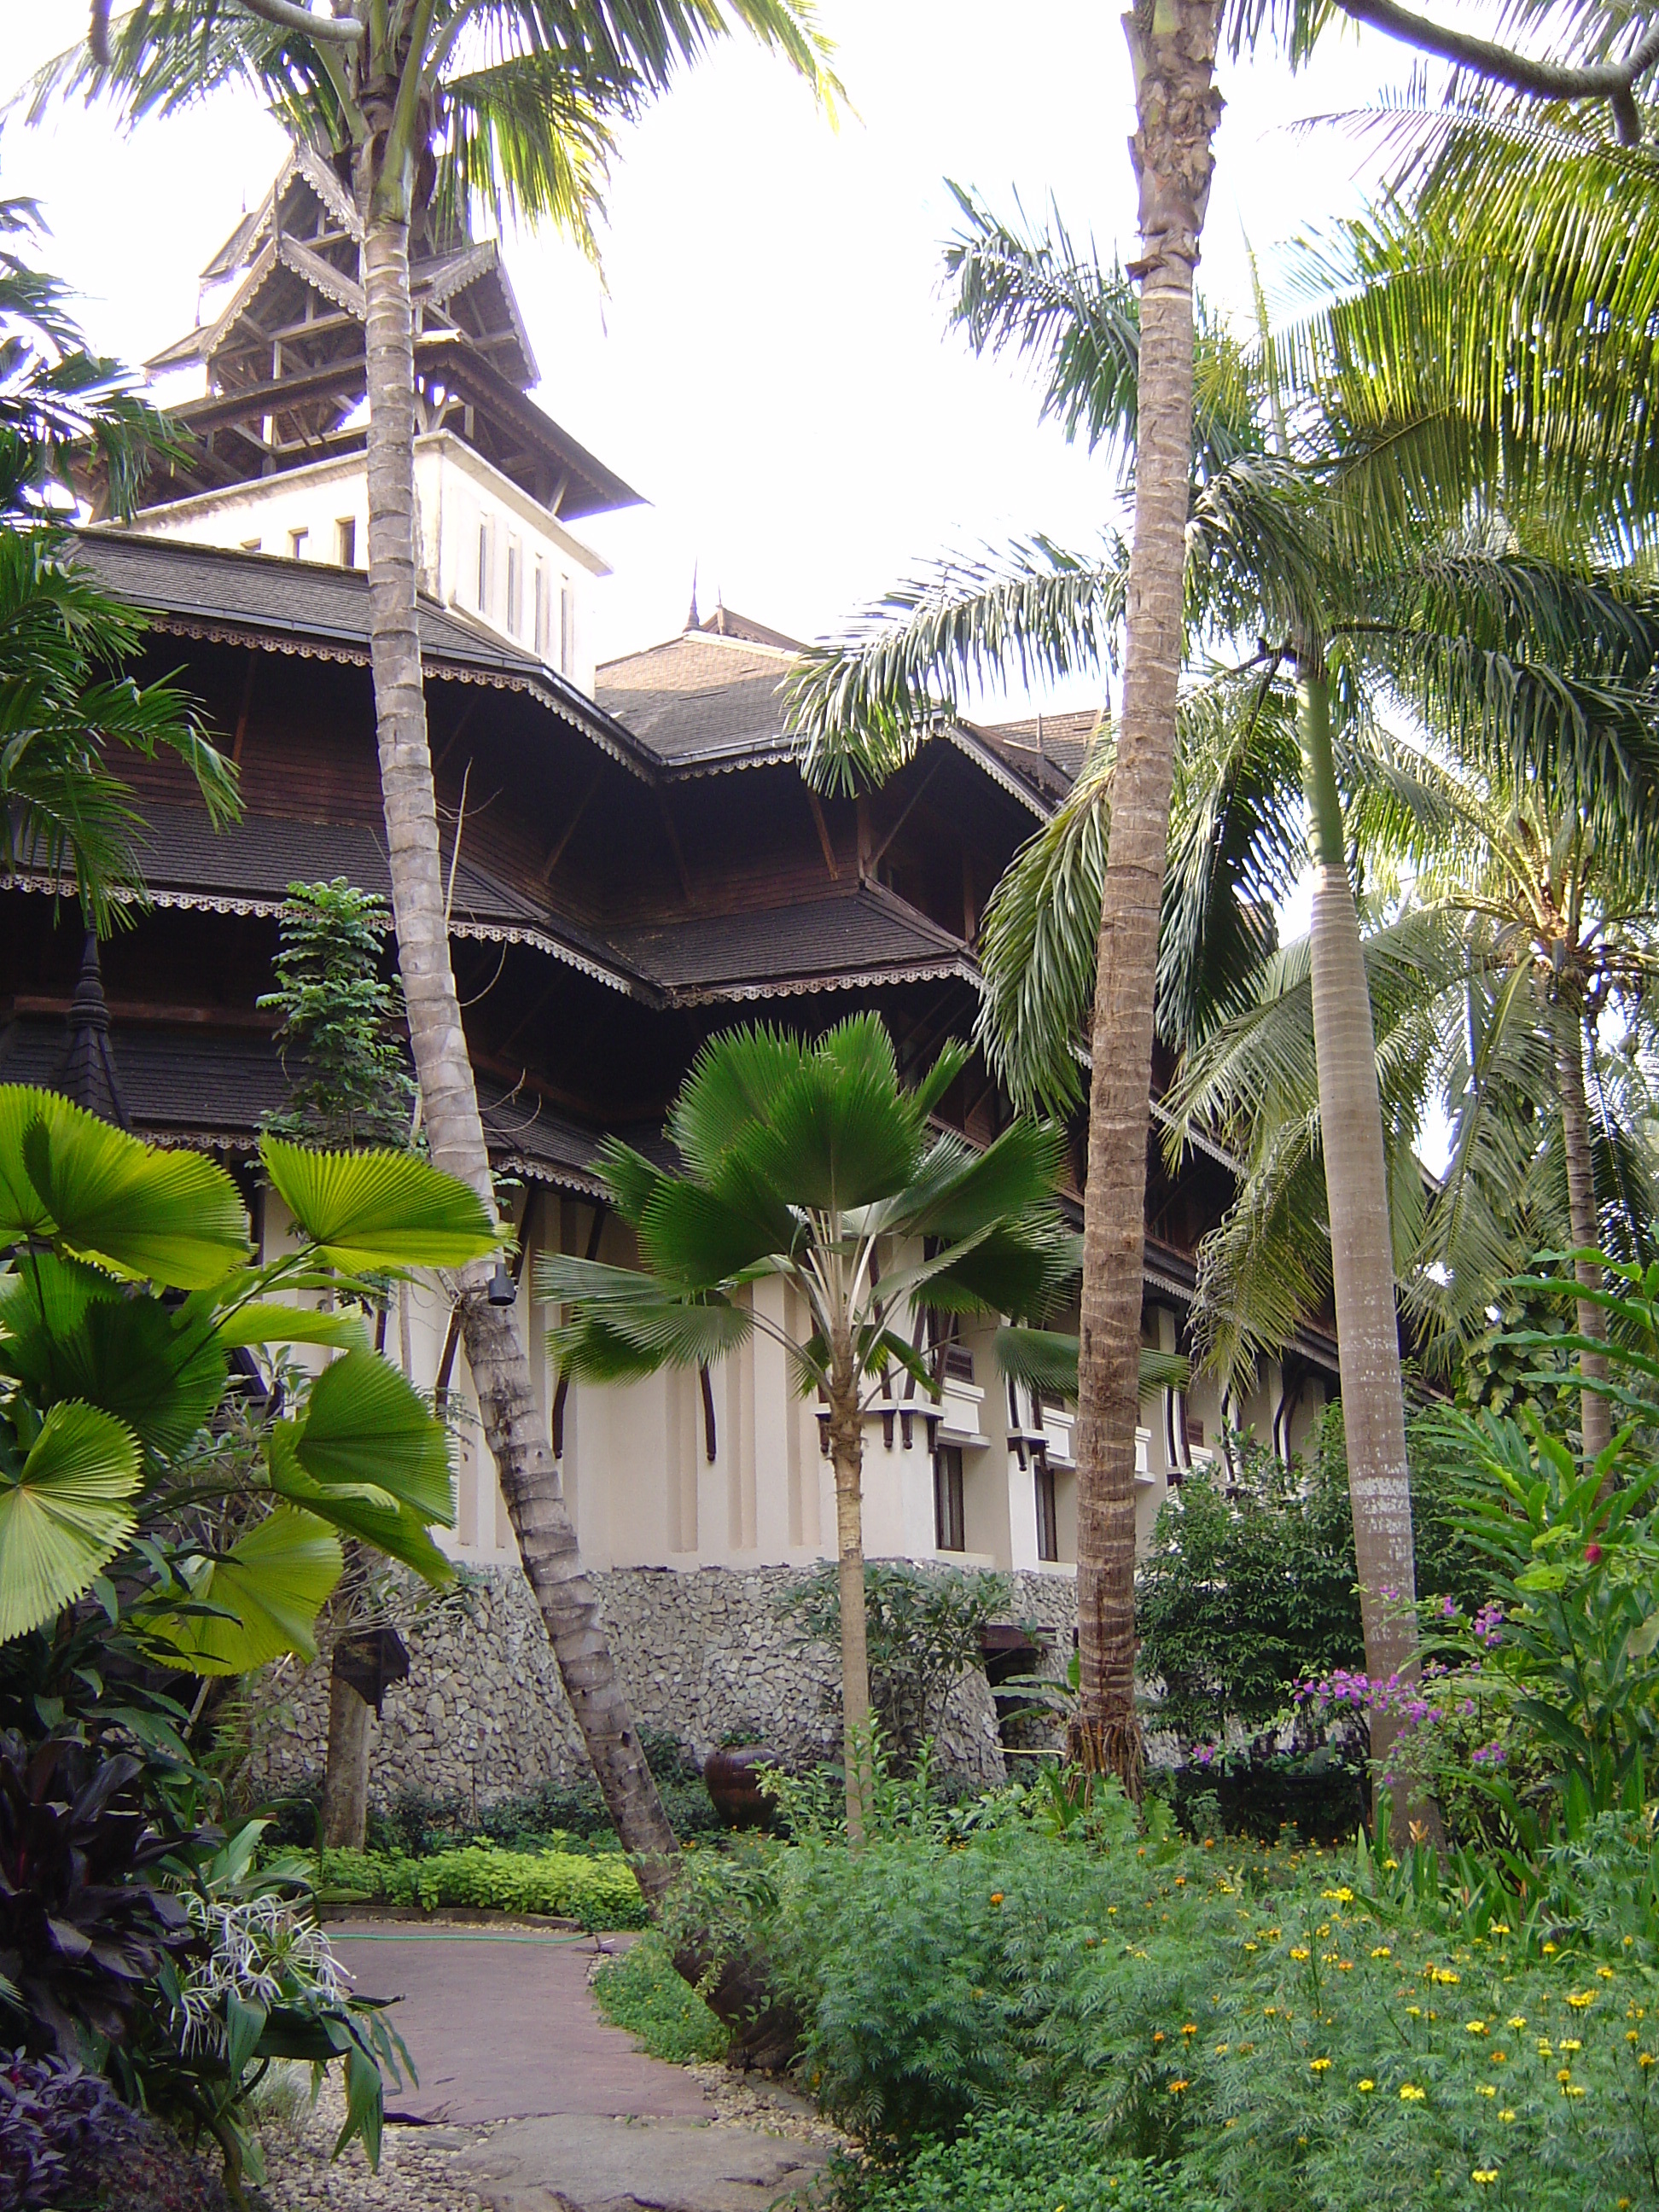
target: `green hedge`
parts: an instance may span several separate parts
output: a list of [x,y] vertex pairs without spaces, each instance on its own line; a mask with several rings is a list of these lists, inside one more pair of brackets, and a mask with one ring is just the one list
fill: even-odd
[[416,1859],[386,1853],[331,1850],[323,1853],[322,1887],[325,1894],[373,1899],[433,1911],[446,1906],[480,1907],[567,1917],[592,1928],[635,1929],[647,1924],[647,1911],[632,1869],[620,1854],[579,1855],[562,1852],[516,1852],[479,1844]]

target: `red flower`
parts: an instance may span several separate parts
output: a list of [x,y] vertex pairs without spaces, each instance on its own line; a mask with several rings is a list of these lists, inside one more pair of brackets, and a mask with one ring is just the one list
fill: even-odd
[[1584,1551],[1584,1558],[1586,1562],[1593,1565],[1600,1563],[1602,1556],[1602,1548],[1598,1543],[1592,1542],[1586,1545]]

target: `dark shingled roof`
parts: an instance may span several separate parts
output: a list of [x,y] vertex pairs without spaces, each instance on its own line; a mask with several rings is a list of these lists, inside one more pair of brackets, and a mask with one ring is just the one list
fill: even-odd
[[785,641],[775,645],[746,636],[714,634],[706,625],[653,648],[600,665],[595,693],[604,708],[627,724],[662,765],[708,768],[757,763],[794,757],[798,744],[783,734],[783,703],[779,689],[800,648]]
[[[284,1106],[289,1092],[273,1039],[256,1033],[125,1024],[118,1006],[112,1016],[111,1042],[122,1093],[135,1133],[161,1142],[216,1144],[251,1151],[264,1118]],[[528,1090],[512,1091],[482,1073],[476,1080],[491,1158],[497,1166],[592,1194],[601,1188],[594,1164],[602,1134],[557,1115]],[[48,1016],[16,1017],[0,1029],[0,1081],[61,1089],[66,1024]]]
[[1063,799],[1080,772],[1090,744],[1099,725],[1103,710],[1092,708],[991,725],[969,726],[1003,760],[1050,799]]
[[827,981],[833,987],[972,972],[963,944],[875,883],[864,883],[779,908],[720,915],[706,915],[611,933],[620,952],[683,1004],[791,994]]
[[[147,613],[164,630],[367,664],[369,658],[368,586],[366,573],[328,564],[204,546],[100,527],[79,532],[77,558],[110,592]],[[422,596],[419,606],[423,659],[429,673],[528,692],[631,767],[641,766],[641,750],[634,737],[573,684],[540,661]]]

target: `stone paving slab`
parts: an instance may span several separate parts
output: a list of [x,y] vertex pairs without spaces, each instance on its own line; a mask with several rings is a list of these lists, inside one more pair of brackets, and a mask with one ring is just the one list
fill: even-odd
[[570,2113],[518,2122],[497,2130],[456,2157],[457,2178],[495,2212],[767,2212],[782,2198],[811,2185],[827,2162],[829,2153],[815,2146],[738,2129],[667,2119],[623,2120]]
[[415,2058],[420,2084],[389,2096],[389,2112],[465,2126],[511,2118],[560,2115],[696,2118],[706,2116],[708,2106],[699,2085],[681,2069],[651,2058],[599,2014],[587,1986],[594,1946],[586,1937],[465,1929],[392,1929],[351,1923],[330,1928],[330,1939],[361,1996],[402,1998],[389,2016]]

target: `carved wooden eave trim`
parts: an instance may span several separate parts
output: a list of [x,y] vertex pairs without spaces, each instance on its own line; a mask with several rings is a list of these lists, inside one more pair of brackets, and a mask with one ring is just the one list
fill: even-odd
[[[624,995],[661,1006],[664,995],[640,979],[611,968],[549,933],[525,924],[483,921],[451,915],[450,935],[465,941],[523,945]],[[279,918],[289,902],[283,896],[150,887],[141,892],[127,889],[112,890],[111,900],[124,906],[213,913],[238,918]],[[44,871],[25,871],[0,878],[0,890],[32,892],[67,898],[76,896],[75,884]]]
[[800,977],[671,988],[667,994],[670,1005],[683,1007],[722,1003],[744,1003],[834,991],[955,979],[979,987],[982,981],[975,967],[965,959],[947,957],[930,962],[896,964]]
[[367,324],[367,299],[362,286],[301,241],[283,232],[277,240],[277,255],[283,264],[325,297],[362,323]]
[[[149,628],[168,634],[304,659],[366,667],[372,664],[368,644],[344,641],[324,642],[267,629],[253,622],[201,619],[143,605],[139,609]],[[531,696],[578,730],[606,755],[649,785],[657,780],[651,768],[550,685],[525,673],[480,668],[439,654],[423,653],[423,671],[428,678]]]

